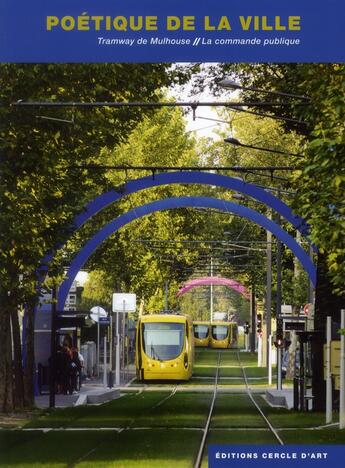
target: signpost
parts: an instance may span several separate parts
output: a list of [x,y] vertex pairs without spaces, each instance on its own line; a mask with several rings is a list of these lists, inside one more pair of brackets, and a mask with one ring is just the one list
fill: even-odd
[[[120,344],[119,321],[119,313],[125,314],[129,312],[134,312],[136,309],[136,295],[131,293],[114,293],[112,303],[112,310],[116,315],[116,345],[115,368],[115,381],[116,385],[120,385]],[[123,314],[123,321],[125,316]]]
[[[91,313],[90,315],[92,320],[97,323],[97,375],[99,378],[100,372],[100,325],[103,324],[109,324],[109,319],[108,318],[107,313],[102,307],[98,306],[93,306],[90,311]],[[104,319],[108,323],[104,323],[102,319]]]

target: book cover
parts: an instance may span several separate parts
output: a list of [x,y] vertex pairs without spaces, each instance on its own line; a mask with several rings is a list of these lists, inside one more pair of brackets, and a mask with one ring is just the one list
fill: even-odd
[[342,467],[345,450],[345,249],[344,222],[345,169],[344,132],[345,102],[344,4],[339,0],[219,0],[164,0],[38,0],[34,2],[1,0],[0,7],[0,195],[1,255],[0,276],[0,467],[202,467],[241,466]]

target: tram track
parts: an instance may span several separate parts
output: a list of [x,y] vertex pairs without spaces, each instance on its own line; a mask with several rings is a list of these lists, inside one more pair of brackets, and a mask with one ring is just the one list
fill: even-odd
[[151,406],[150,411],[162,405],[163,404],[172,397],[174,396],[177,390],[177,386],[174,386],[170,394],[165,397],[157,403],[152,407]]
[[[87,427],[83,428],[79,427],[65,428],[63,430],[74,431],[82,430],[89,431],[103,431],[107,434],[106,441],[109,441],[112,433],[116,432],[120,434],[142,431],[147,433],[153,430],[157,430],[168,429],[176,432],[180,431],[199,432],[199,441],[196,441],[196,457],[192,461],[194,468],[199,468],[204,464],[207,448],[207,444],[212,440],[223,439],[215,433],[227,432],[256,431],[264,432],[269,430],[280,445],[285,445],[277,431],[272,425],[265,415],[254,397],[255,389],[251,390],[249,379],[248,379],[238,351],[234,352],[231,357],[228,352],[218,351],[212,364],[215,365],[215,372],[213,375],[213,394],[211,385],[205,393],[209,393],[208,405],[205,408],[206,423],[204,419],[200,426],[193,425],[189,427],[178,427],[167,425],[137,424],[138,420],[143,416],[147,416],[149,422],[151,417],[155,417],[157,408],[160,413],[160,408],[176,395],[182,390],[177,383],[169,388],[170,389],[145,408],[140,411],[123,426],[113,427],[103,427],[97,428]],[[241,393],[245,392],[248,398],[246,405],[249,405],[249,399],[265,422],[265,426],[259,427],[253,427],[237,426],[231,427],[231,413],[228,414],[228,427],[217,427],[217,419],[220,406],[217,413],[218,400],[224,392],[221,383],[221,373],[223,368],[229,367],[233,367],[234,363],[238,369],[238,378],[243,379],[244,384]],[[142,395],[150,392],[150,387],[136,389],[136,395]],[[99,449],[98,445],[95,447],[90,447],[92,451],[85,454],[82,459],[86,458],[95,451]],[[231,397],[235,390],[230,390],[225,392]],[[62,430],[62,428],[50,428],[52,432]],[[226,442],[231,444],[232,437],[227,436],[228,442]],[[182,392],[194,390],[183,388]],[[242,437],[236,435],[234,440]],[[127,435],[123,437],[133,437]]]
[[[203,432],[202,438],[194,465],[194,468],[200,468],[202,464],[207,438],[209,434],[210,426],[214,408],[218,392],[219,373],[220,369],[221,353],[218,351],[217,365],[213,395],[206,423]],[[264,421],[269,430],[280,445],[284,445],[283,441],[280,437],[276,429],[272,425],[253,396],[244,367],[243,366],[239,355],[239,351],[237,349],[236,354],[238,364],[241,370],[245,386],[245,391],[248,397],[255,407]],[[253,428],[253,430],[268,430],[265,428]],[[251,430],[248,428],[237,428],[237,430]],[[220,428],[218,430],[224,430],[224,428]],[[230,428],[232,432],[235,428]]]
[[220,362],[220,352],[218,352],[217,362],[217,366],[215,378],[214,390],[209,412],[207,420],[205,426],[203,430],[203,434],[202,438],[195,463],[193,468],[200,468],[205,448],[205,446],[209,430],[211,420],[218,389],[219,370]]
[[237,354],[237,359],[242,372],[247,394],[251,401],[254,405],[258,411],[268,427],[273,435],[280,445],[284,445],[284,443],[276,430],[272,425],[256,401],[253,396],[249,385],[247,376],[245,370],[243,366],[240,357],[239,352],[237,349],[236,356]]
[[[174,386],[171,391],[167,396],[165,396],[160,400],[152,406],[141,413],[143,414],[146,412],[150,413],[150,412],[163,404],[169,399],[174,396],[177,390],[177,386]],[[131,420],[127,427],[123,428],[123,430],[131,430],[133,427],[138,417],[137,415],[136,417]],[[145,391],[144,389],[143,391],[139,393],[144,393]]]

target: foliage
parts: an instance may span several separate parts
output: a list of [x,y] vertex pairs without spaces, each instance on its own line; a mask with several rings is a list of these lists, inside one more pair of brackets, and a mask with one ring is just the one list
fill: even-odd
[[[297,192],[294,203],[296,211],[306,218],[311,227],[311,238],[318,247],[321,253],[326,255],[330,277],[337,294],[344,294],[345,274],[345,238],[344,234],[345,222],[344,210],[345,178],[344,166],[345,158],[345,129],[344,125],[345,109],[345,64],[304,64],[221,64],[210,67],[209,76],[216,76],[220,79],[226,75],[238,80],[244,85],[266,90],[282,92],[305,96],[310,100],[305,100],[261,94],[246,91],[241,94],[243,100],[268,100],[277,103],[277,107],[269,106],[252,110],[297,120],[299,123],[289,121],[285,123],[285,128],[288,132],[293,129],[304,136],[304,157],[297,161],[299,170],[295,175],[293,185]],[[215,92],[221,93],[221,89],[215,86]],[[200,84],[203,81],[200,75]]]
[[[213,286],[213,308],[214,312],[220,312],[229,313],[229,315],[234,314],[237,320],[241,323],[249,319],[249,302],[246,300],[239,294],[223,286]],[[196,288],[182,296],[179,300],[181,312],[190,316],[195,320],[210,321],[210,287],[208,286]]]
[[[17,108],[10,105],[17,101],[90,101],[155,100],[160,97],[156,90],[177,80],[177,72],[169,73],[168,66],[163,64],[93,65],[64,64],[58,65],[11,65],[1,64],[1,98],[2,102],[0,131],[1,145],[1,181],[0,192],[2,236],[1,241],[1,285],[5,292],[14,291],[17,296],[27,287],[34,293],[35,272],[39,261],[47,250],[58,244],[66,235],[66,228],[74,213],[80,210],[84,203],[102,190],[107,181],[102,173],[71,168],[76,164],[98,162],[100,150],[107,145],[114,146],[125,139],[130,131],[143,116],[143,110],[136,108],[97,108],[91,111],[77,109],[72,107],[44,108]],[[20,291],[18,273],[26,275]],[[71,122],[67,123],[53,119],[63,119]]]
[[[169,309],[178,309],[199,319],[208,317],[209,299],[206,288],[200,288],[177,301],[175,295],[182,282],[190,277],[208,275],[212,257],[214,266],[213,274],[236,279],[250,287],[254,282],[259,297],[263,297],[266,280],[265,268],[266,235],[264,230],[238,217],[209,210],[192,210],[188,209],[157,213],[133,222],[103,243],[88,263],[89,268],[102,270],[104,281],[92,274],[83,296],[89,301],[91,286],[98,297],[93,297],[94,303],[109,300],[114,290],[134,291],[147,312],[159,311],[165,307],[165,285],[169,283]],[[193,140],[186,134],[180,110],[163,109],[152,116],[146,117],[131,134],[127,142],[114,149],[105,148],[101,153],[104,160],[128,165],[127,178],[132,176],[130,165],[190,165],[200,161],[208,165],[259,165],[284,164],[284,156],[274,155],[259,151],[257,156],[243,148],[236,148],[224,144],[222,140],[214,141],[206,139],[199,142],[195,148]],[[223,138],[230,131],[244,142],[270,147],[274,145],[281,151],[297,152],[299,138],[286,138],[285,131],[277,122],[224,112],[222,117],[231,120],[231,128],[218,136]],[[186,195],[186,187],[168,186],[138,193],[113,205],[91,221],[80,234],[80,239],[86,238],[116,216],[134,207],[162,197]],[[294,280],[294,267],[291,254],[284,251],[287,260],[283,265],[287,280],[284,284],[284,300],[289,303],[301,305],[305,302],[307,285],[305,275],[300,276],[304,281]],[[249,305],[240,301],[238,295],[232,294],[221,288],[215,288],[215,310],[227,311],[235,309],[243,320],[247,319]],[[189,195],[206,195],[230,200],[244,204],[267,215],[266,207],[248,198],[239,201],[231,192],[221,189],[188,185],[187,191]],[[269,185],[276,189],[289,189],[289,179],[273,178],[248,174],[245,178],[263,185]],[[107,172],[106,176],[116,187],[125,181],[124,175],[116,172]],[[69,256],[82,245],[75,237]],[[281,196],[289,203],[290,195],[285,193]]]
[[[214,141],[208,140],[201,141],[198,148],[199,154],[203,154],[207,164],[216,163],[221,166],[262,167],[287,166],[286,160],[289,156],[272,153],[261,150],[254,150],[243,146],[224,145],[223,138],[230,136],[237,139],[243,144],[280,151],[285,153],[298,154],[303,144],[302,138],[291,130],[289,134],[280,122],[226,109],[220,115],[221,119],[230,123],[218,135],[223,139]],[[227,238],[238,244],[243,240],[247,240],[248,244],[242,244],[242,251],[233,252],[234,256],[240,258],[237,262],[245,263],[245,272],[234,273],[238,279],[248,285],[255,283],[259,298],[264,295],[266,280],[266,235],[264,230],[242,219],[235,218],[227,229]],[[294,265],[292,253],[288,249],[283,249],[282,275],[283,279],[282,290],[283,302],[293,304],[298,308],[306,302],[308,284],[306,274]],[[244,176],[245,180],[269,189],[291,207],[295,194],[288,172],[276,170],[272,173],[268,171],[253,171],[249,169]],[[250,198],[232,194],[232,201],[243,204],[261,213],[266,216],[270,214],[266,206]],[[295,235],[293,229],[284,220],[280,220],[283,226],[291,235]],[[275,283],[275,269],[274,264],[276,243],[273,243],[273,283]],[[272,306],[275,311],[275,289],[273,286],[273,297]],[[247,253],[247,259],[244,255],[246,247],[250,249]],[[232,265],[236,267],[236,260],[232,260]]]
[[[6,341],[10,334],[9,316],[12,310],[12,329],[16,330],[15,365],[21,367],[20,341],[16,313],[18,305],[24,303],[29,304],[30,317],[27,343],[31,342],[30,355],[25,362],[33,364],[33,310],[37,292],[37,269],[44,254],[64,242],[70,230],[70,222],[83,205],[106,187],[108,182],[102,172],[83,170],[75,166],[85,163],[97,163],[102,148],[108,145],[112,147],[126,140],[128,135],[145,113],[144,109],[99,107],[88,110],[72,106],[43,107],[18,107],[11,104],[20,101],[51,101],[55,103],[79,101],[156,101],[161,97],[161,88],[188,80],[189,70],[173,69],[167,64],[0,64],[0,89],[0,148],[1,152],[0,167],[1,174],[0,189],[0,276],[1,330],[0,377],[0,409],[12,410],[12,403],[6,400],[12,392],[11,343]],[[60,257],[54,267],[50,267],[50,274],[54,276],[61,271]],[[33,369],[28,369],[27,373],[32,380]],[[20,382],[16,382],[16,390],[20,387]]]
[[[138,297],[145,301],[146,310],[151,311],[161,310],[164,306],[164,294],[165,282],[169,281],[171,293],[169,299],[170,306],[176,306],[174,293],[177,289],[177,281],[185,277],[184,268],[191,263],[194,254],[185,252],[181,256],[176,249],[181,251],[182,241],[195,235],[195,229],[200,230],[202,219],[200,215],[190,210],[175,210],[153,214],[133,222],[108,239],[98,250],[98,255],[91,258],[88,264],[90,268],[100,268],[113,285],[108,290],[108,298],[112,290],[130,290],[137,293]],[[179,109],[164,108],[150,117],[144,118],[130,136],[127,142],[113,149],[109,148],[103,150],[101,156],[110,163],[124,164],[129,166],[127,176],[132,177],[130,165],[179,165],[195,163],[194,141],[187,135],[183,118]],[[103,211],[85,227],[85,236],[88,237],[106,222],[134,207],[162,197],[177,196],[184,193],[184,188],[177,187],[158,188],[132,195],[129,199],[125,198],[120,202]],[[106,176],[110,184],[117,186],[124,182],[123,174],[108,172]],[[78,248],[79,244],[71,242],[71,253]],[[181,240],[181,246],[176,246],[175,242]],[[136,177],[142,175],[135,172]]]

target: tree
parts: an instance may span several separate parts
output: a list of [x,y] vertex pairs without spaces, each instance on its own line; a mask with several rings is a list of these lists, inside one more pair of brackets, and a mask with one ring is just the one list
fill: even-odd
[[[201,220],[200,215],[190,210],[175,210],[153,214],[133,222],[105,242],[99,248],[96,255],[87,263],[91,269],[100,269],[107,278],[111,278],[112,285],[108,290],[108,299],[114,290],[133,290],[144,303],[147,311],[161,310],[164,306],[164,285],[167,280],[170,284],[170,305],[174,305],[174,282],[185,278],[184,268],[192,262],[193,254],[185,253],[181,257],[172,242],[192,237],[200,226]],[[186,133],[183,115],[179,109],[163,108],[150,117],[146,117],[134,130],[126,142],[115,148],[104,148],[101,156],[110,164],[114,163],[128,165],[127,177],[132,177],[130,165],[192,165],[198,159],[194,149],[194,140]],[[136,206],[160,198],[184,194],[184,188],[175,187],[159,187],[127,197],[103,211],[84,227],[85,236],[89,237],[108,221]],[[110,183],[117,186],[124,182],[126,174],[110,171],[105,174]],[[163,249],[150,244],[150,240],[164,243]],[[78,238],[71,251],[79,249]],[[135,178],[148,172],[139,173],[135,171]]]
[[[79,169],[74,166],[84,163],[97,162],[102,148],[108,145],[114,146],[126,140],[129,133],[143,116],[145,111],[138,108],[99,108],[87,111],[72,107],[40,108],[19,108],[11,105],[17,101],[90,101],[159,100],[161,88],[188,79],[189,72],[171,68],[168,64],[37,64],[17,65],[1,64],[0,91],[2,106],[0,112],[1,161],[0,208],[1,241],[0,296],[0,412],[14,409],[12,390],[16,390],[17,407],[33,404],[33,389],[32,380],[34,373],[33,346],[33,312],[37,294],[37,269],[44,254],[64,242],[70,230],[69,224],[84,203],[102,190],[109,183],[102,173]],[[17,310],[18,303],[27,305],[26,393],[21,395],[21,356]],[[15,340],[15,365],[16,383],[14,388],[12,380],[10,320]]]
[[[160,213],[146,217],[132,223],[103,244],[88,264],[91,269],[101,269],[107,279],[112,278],[107,293],[108,301],[114,288],[132,290],[145,302],[146,311],[160,311],[164,306],[164,284],[169,279],[170,287],[169,304],[174,307],[178,305],[172,293],[181,281],[201,271],[208,274],[211,256],[216,263],[215,274],[235,278],[249,286],[255,283],[258,294],[263,296],[265,287],[265,268],[262,245],[235,246],[225,240],[261,239],[265,248],[266,239],[264,230],[241,218],[208,210],[177,210],[173,212]],[[131,176],[130,165],[140,164],[173,165],[190,165],[201,159],[208,165],[236,165],[240,161],[245,165],[272,164],[273,159],[277,157],[262,151],[255,159],[252,153],[226,145],[221,140],[214,142],[207,140],[198,144],[196,153],[191,140],[187,137],[180,111],[164,109],[143,120],[132,133],[127,142],[114,150],[106,149],[102,153],[106,161],[115,161],[128,165],[127,176]],[[251,127],[250,139],[261,140],[264,147],[274,143],[280,150],[296,151],[298,137],[292,141],[286,138],[284,131],[276,122],[268,122],[249,116],[237,120],[225,113],[222,117],[232,119],[232,130],[241,140],[247,136],[245,132]],[[108,221],[131,208],[153,200],[159,197],[186,194],[185,187],[163,187],[136,194],[117,203],[92,220],[83,237],[88,237]],[[232,200],[233,193],[212,187],[187,186],[187,194],[206,195]],[[96,295],[96,302],[104,299],[104,283],[98,289],[93,276],[90,282]],[[124,174],[111,171],[107,176],[118,187],[124,180]],[[265,207],[247,199],[243,202],[265,214]],[[278,188],[290,181],[272,178],[268,183]],[[184,299],[180,303],[184,310],[195,306]],[[267,178],[255,176],[254,180],[267,186]],[[202,243],[213,239],[217,241],[223,238],[222,244]],[[278,156],[278,164],[282,164],[284,156]],[[188,240],[198,239],[198,243],[188,244]],[[293,262],[289,268],[294,269]]]

